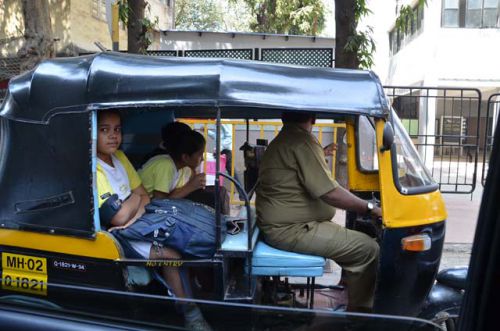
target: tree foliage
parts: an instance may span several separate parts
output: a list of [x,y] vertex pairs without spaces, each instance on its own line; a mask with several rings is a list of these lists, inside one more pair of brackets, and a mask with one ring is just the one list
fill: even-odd
[[373,64],[373,53],[376,47],[372,37],[373,29],[370,25],[364,30],[358,29],[359,22],[365,17],[371,13],[367,6],[366,0],[346,0],[344,1],[336,1],[335,11],[336,29],[335,66],[342,68],[362,68],[369,69]]
[[303,35],[317,35],[323,30],[325,23],[325,9],[322,0],[243,0],[249,7],[253,17],[250,26],[252,31],[257,32]]
[[[411,25],[412,20],[414,21],[418,18],[416,17],[417,13],[411,5],[401,5],[398,10],[399,12],[395,25],[398,30],[403,31],[408,31],[408,29]],[[418,2],[417,6],[419,9],[423,9],[424,5],[427,5],[427,0],[418,0]]]
[[224,18],[223,13],[215,0],[177,0],[175,3],[175,28],[181,30],[213,31],[222,31]]

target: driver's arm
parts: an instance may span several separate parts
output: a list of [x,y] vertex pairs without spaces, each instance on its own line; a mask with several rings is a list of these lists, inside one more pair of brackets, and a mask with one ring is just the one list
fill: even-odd
[[[361,199],[353,194],[342,187],[338,185],[338,187],[328,192],[321,197],[322,200],[332,206],[345,210],[355,212],[359,214],[365,214],[367,211],[367,201]],[[380,217],[382,216],[381,209],[377,206],[375,206],[372,212],[373,216]]]
[[[319,198],[325,202],[335,207],[346,210],[356,212],[360,214],[366,214],[367,210],[368,202],[356,196],[338,185],[338,183],[331,177],[331,173],[324,161],[324,152],[322,147],[317,143],[313,141],[307,141],[295,149],[295,157],[299,169],[298,174],[302,184],[312,197]],[[381,216],[380,208],[375,207],[373,211],[373,216]]]

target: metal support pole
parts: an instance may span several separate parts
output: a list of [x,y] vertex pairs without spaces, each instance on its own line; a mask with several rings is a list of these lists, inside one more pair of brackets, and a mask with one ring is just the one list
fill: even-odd
[[246,142],[249,143],[249,119],[246,119]]
[[221,136],[220,138],[221,115],[221,111],[219,107],[217,108],[216,123],[216,160],[215,183],[215,200],[216,222],[216,239],[217,249],[220,250],[221,244],[221,217],[220,194],[220,181],[219,177],[220,167],[220,144]]
[[119,6],[116,2],[111,5],[112,7],[112,47],[113,51],[119,51]]

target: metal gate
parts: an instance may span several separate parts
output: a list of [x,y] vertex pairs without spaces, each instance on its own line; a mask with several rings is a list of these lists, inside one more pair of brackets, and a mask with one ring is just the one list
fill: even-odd
[[476,187],[476,183],[479,154],[484,145],[484,135],[479,134],[484,125],[481,116],[481,93],[478,89],[466,88],[442,88],[420,87],[386,86],[384,90],[390,99],[395,110],[414,143],[422,159],[440,187],[442,193],[472,193]]
[[488,171],[488,166],[493,143],[493,139],[495,132],[496,127],[498,123],[498,119],[500,111],[500,93],[489,96],[487,104],[485,137],[484,139],[482,164],[482,171],[481,182],[484,187]]

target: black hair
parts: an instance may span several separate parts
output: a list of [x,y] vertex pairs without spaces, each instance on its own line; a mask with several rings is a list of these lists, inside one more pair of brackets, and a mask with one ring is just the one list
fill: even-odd
[[184,133],[192,131],[189,125],[181,122],[172,122],[165,125],[161,128],[161,136],[164,147],[166,152],[170,154],[173,147],[176,143],[176,140]]
[[204,149],[206,143],[205,139],[202,134],[193,130],[181,133],[176,139],[175,143],[171,144],[171,149],[169,152],[170,156],[175,160],[181,160],[183,154],[191,155],[200,150]]
[[99,110],[97,113],[97,119],[99,124],[101,120],[104,115],[108,115],[111,114],[116,115],[120,118],[120,122],[122,122],[122,116],[121,112],[115,109],[102,109],[104,110]]
[[304,123],[316,118],[316,116],[314,113],[296,112],[283,112],[281,117],[284,124],[291,123]]

